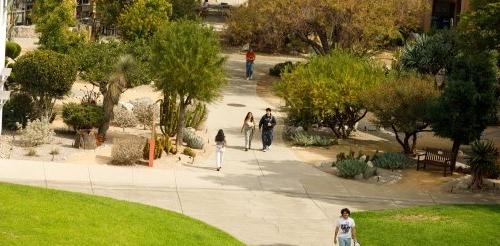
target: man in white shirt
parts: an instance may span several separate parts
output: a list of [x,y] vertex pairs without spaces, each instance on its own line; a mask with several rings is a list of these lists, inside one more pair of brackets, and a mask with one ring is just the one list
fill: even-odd
[[[335,230],[334,243],[337,244],[337,240],[338,238],[339,246],[351,246],[351,239],[356,240],[356,234],[355,223],[353,219],[349,217],[350,213],[349,209],[345,208],[341,210],[341,216],[337,221],[336,229]],[[340,229],[340,234],[339,232]]]

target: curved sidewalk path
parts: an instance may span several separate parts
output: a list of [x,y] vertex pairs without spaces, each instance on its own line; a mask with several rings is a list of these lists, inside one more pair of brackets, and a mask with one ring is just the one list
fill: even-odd
[[[294,156],[293,152],[278,141],[269,153],[253,150],[246,152],[242,149],[243,137],[239,132],[245,113],[252,110],[259,120],[268,104],[256,95],[255,81],[247,81],[241,78],[244,71],[243,55],[229,55],[227,66],[229,83],[223,92],[223,99],[211,105],[207,127],[212,137],[220,127],[225,130],[229,146],[225,154],[225,164],[220,172],[214,171],[214,154],[208,160],[196,162],[192,165],[174,163],[167,168],[121,167],[98,165],[80,165],[7,160],[0,160],[0,181],[32,185],[51,188],[81,192],[148,204],[179,212],[206,222],[228,232],[249,245],[332,245],[333,222],[342,207],[349,207],[356,210],[393,208],[420,204],[457,203],[499,203],[500,198],[492,196],[469,196],[435,194],[403,191],[393,187],[371,185],[349,180],[340,179],[301,162]],[[257,77],[283,58],[260,56],[258,62]],[[260,148],[261,144],[257,135],[253,147]]]

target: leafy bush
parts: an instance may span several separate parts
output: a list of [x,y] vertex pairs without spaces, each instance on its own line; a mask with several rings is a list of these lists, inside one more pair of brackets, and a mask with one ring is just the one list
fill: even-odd
[[16,123],[18,123],[24,127],[25,127],[27,122],[31,119],[33,110],[33,103],[32,98],[25,94],[13,94],[11,98],[5,103],[3,110],[3,127],[7,129],[14,130],[18,127]]
[[123,132],[126,127],[133,127],[137,126],[137,120],[133,113],[129,111],[129,110],[125,108],[120,106],[116,106],[113,110],[114,114],[114,118],[112,122],[111,123],[112,125],[117,126],[123,128]]
[[190,148],[188,148],[190,147],[186,148],[183,150],[183,154],[189,156],[193,158],[196,157],[196,153]]
[[194,129],[190,128],[185,128],[183,131],[183,141],[190,147],[194,149],[202,149],[204,145],[204,141],[202,137],[197,135]]
[[336,143],[336,140],[326,136],[316,135],[318,134],[312,134],[302,130],[298,130],[300,131],[291,132],[289,137],[293,144],[293,145],[302,146],[328,146],[332,145]]
[[298,62],[294,64],[290,61],[286,61],[286,62],[276,64],[276,65],[269,69],[269,74],[276,77],[281,77],[284,72],[288,70],[288,72],[291,72],[296,66],[300,64],[300,62]]
[[85,104],[69,103],[64,105],[62,114],[64,123],[71,127],[75,130],[84,129],[90,129],[99,127],[104,121],[104,112],[102,107],[96,105],[90,104]]
[[19,56],[22,50],[21,46],[15,42],[9,41],[6,42],[6,47],[5,56],[6,56],[14,60],[15,59]]
[[24,130],[19,123],[21,138],[22,142],[27,146],[32,147],[51,142],[55,134],[53,130],[51,129],[51,125],[48,119],[44,118],[42,120],[28,121]]
[[117,165],[132,165],[142,158],[143,154],[143,150],[144,144],[146,140],[144,138],[135,136],[127,136],[129,137],[118,138],[114,140],[111,152],[112,162],[110,163]]
[[152,126],[153,120],[153,114],[155,114],[157,118],[159,115],[158,106],[157,108],[155,104],[149,104],[145,102],[136,102],[132,104],[134,105],[133,109],[133,113],[138,122],[139,123],[143,125],[144,129],[149,128]]
[[393,152],[384,152],[386,153],[379,154],[374,156],[373,161],[373,162],[376,167],[388,169],[402,169],[406,168],[411,165],[411,162],[409,158],[405,155],[401,153]]
[[341,177],[348,178],[352,178],[360,174],[364,174],[364,173],[368,166],[367,163],[361,160],[350,159],[347,159],[336,162],[337,171],[337,175]]
[[24,155],[29,156],[33,157],[31,156],[37,156],[37,150],[34,148],[29,148],[26,154]]

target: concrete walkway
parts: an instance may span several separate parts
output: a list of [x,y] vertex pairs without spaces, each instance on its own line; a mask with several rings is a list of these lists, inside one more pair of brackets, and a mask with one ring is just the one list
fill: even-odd
[[[211,105],[207,126],[212,137],[219,128],[225,129],[229,147],[226,152],[224,168],[219,172],[214,171],[214,157],[191,165],[174,163],[166,169],[139,167],[119,167],[99,165],[81,165],[5,160],[0,160],[0,181],[24,184],[87,193],[143,203],[175,211],[199,219],[224,230],[250,245],[333,245],[332,237],[334,222],[341,208],[348,207],[357,210],[394,208],[419,204],[458,203],[500,203],[500,197],[486,196],[436,194],[398,190],[397,186],[377,186],[334,177],[299,161],[292,152],[278,141],[271,151],[265,153],[257,150],[243,151],[243,137],[239,132],[245,112],[252,111],[259,119],[268,105],[255,94],[255,81],[243,81],[244,68],[243,55],[229,55],[227,65],[230,82],[223,92],[223,99]],[[263,63],[263,57],[259,57],[257,77],[282,58],[267,57]],[[261,148],[259,137],[256,136],[253,148]]]

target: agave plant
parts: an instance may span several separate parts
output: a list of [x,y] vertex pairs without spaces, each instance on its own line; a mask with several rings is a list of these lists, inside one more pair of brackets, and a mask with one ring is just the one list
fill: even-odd
[[483,184],[483,177],[487,176],[491,172],[495,171],[496,166],[496,161],[498,154],[499,154],[492,141],[476,141],[472,143],[471,148],[472,153],[471,154],[467,161],[467,165],[470,166],[473,178],[470,187],[473,188],[482,188]]

